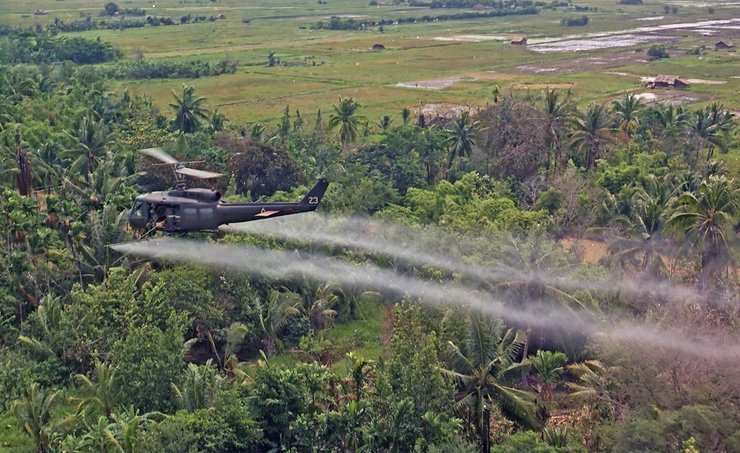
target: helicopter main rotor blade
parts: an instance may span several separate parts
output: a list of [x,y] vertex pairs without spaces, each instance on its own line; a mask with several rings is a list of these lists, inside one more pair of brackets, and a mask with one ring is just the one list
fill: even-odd
[[198,178],[203,179],[207,179],[216,178],[222,176],[222,174],[218,173],[201,170],[191,169],[193,168],[182,167],[184,168],[179,168],[175,170],[178,173]]
[[179,161],[164,151],[160,148],[148,148],[146,149],[142,149],[139,151],[143,154],[168,164],[178,164]]

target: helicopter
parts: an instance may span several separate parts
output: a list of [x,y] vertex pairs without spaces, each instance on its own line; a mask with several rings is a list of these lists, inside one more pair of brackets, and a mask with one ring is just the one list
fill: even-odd
[[201,179],[211,179],[223,176],[219,173],[189,168],[160,148],[147,148],[139,151],[143,154],[158,160],[172,167],[177,181],[175,190],[151,192],[137,196],[127,216],[128,222],[133,228],[148,231],[161,231],[168,233],[208,232],[217,231],[220,225],[258,220],[313,211],[317,208],[329,184],[325,178],[319,178],[316,184],[300,202],[281,202],[227,203],[220,200],[222,194],[215,190],[200,188],[186,188],[184,177],[189,176]]

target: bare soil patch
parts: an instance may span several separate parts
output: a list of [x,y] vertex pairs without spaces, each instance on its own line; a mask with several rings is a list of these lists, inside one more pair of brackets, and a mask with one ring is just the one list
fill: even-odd
[[512,85],[512,89],[522,90],[520,89],[529,90],[541,90],[550,89],[565,90],[574,88],[574,83],[565,82],[559,83],[516,83]]
[[685,80],[691,84],[701,84],[714,85],[718,85],[727,83],[727,81],[721,80],[714,80],[698,79],[691,78]]
[[522,65],[513,69],[516,72],[535,74],[543,73],[564,74],[583,72],[591,70],[607,69],[627,65],[633,63],[646,61],[644,52],[628,51],[616,51],[604,55],[575,58],[558,61],[552,61],[542,65],[532,64]]
[[467,77],[452,76],[439,79],[423,80],[396,83],[394,86],[404,88],[415,88],[422,89],[439,90],[447,88],[461,81],[475,81],[475,78]]
[[702,101],[710,99],[710,95],[703,93],[698,93],[672,89],[654,89],[652,90],[634,94],[639,99],[646,104],[650,104],[654,103],[677,106],[687,103]]
[[469,34],[463,34],[465,35],[441,36],[433,37],[432,39],[437,41],[450,42],[479,42],[495,40],[496,41],[506,41],[510,39],[510,36],[498,35],[491,35]]
[[569,238],[565,238],[560,241],[563,250],[574,255],[576,254],[580,256],[583,262],[590,263],[598,263],[601,258],[607,255],[608,251],[608,244],[604,242],[585,239]]

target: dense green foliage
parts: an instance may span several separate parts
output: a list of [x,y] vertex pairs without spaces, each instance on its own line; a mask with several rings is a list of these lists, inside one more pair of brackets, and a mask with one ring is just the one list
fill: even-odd
[[99,74],[100,78],[115,79],[155,79],[178,78],[196,78],[226,74],[233,74],[236,70],[236,62],[231,60],[222,60],[213,65],[207,61],[199,60],[178,61],[174,60],[151,60],[141,59],[135,61],[123,62],[99,68]]
[[[482,111],[416,125],[408,108],[397,125],[384,116],[376,128],[363,118],[361,104],[346,96],[312,116],[286,108],[278,124],[232,124],[190,85],[172,93],[170,108],[159,113],[148,100],[112,90],[101,77],[106,71],[187,72],[201,63],[183,63],[172,70],[146,60],[92,70],[77,67],[107,43],[53,39],[40,34],[27,37],[27,56],[6,59],[11,62],[72,64],[4,66],[0,86],[0,230],[0,411],[13,416],[28,445],[0,430],[0,441],[40,451],[342,451],[413,452],[472,451],[739,451],[737,356],[737,226],[740,219],[740,190],[720,159],[739,153],[734,115],[717,103],[702,108],[644,105],[632,95],[579,108],[568,94],[548,89],[539,96],[496,98]],[[384,269],[388,286],[367,280],[344,281],[340,272],[318,279],[310,273],[248,273],[124,257],[107,246],[134,238],[123,215],[137,192],[170,186],[173,177],[136,153],[153,145],[226,175],[215,183],[231,199],[299,199],[315,176],[328,176],[332,182],[320,209],[338,219],[362,214],[370,228],[350,238],[381,239],[393,247],[374,248],[305,236],[283,240],[256,234],[219,234],[199,241],[291,251],[293,261],[330,259],[365,274]],[[646,319],[657,332],[679,332],[697,347],[678,347],[633,328]],[[600,318],[629,320],[622,332],[597,323]],[[603,246],[603,256],[587,256],[588,239]],[[19,36],[4,32],[3,57]],[[724,358],[716,344],[730,345]],[[52,47],[63,42],[67,56]]]
[[105,62],[117,59],[122,55],[108,43],[80,37],[56,37],[46,33],[36,32],[25,32],[15,29],[6,28],[0,31],[0,64],[18,64],[27,63],[44,64],[69,61],[79,64],[92,64]]

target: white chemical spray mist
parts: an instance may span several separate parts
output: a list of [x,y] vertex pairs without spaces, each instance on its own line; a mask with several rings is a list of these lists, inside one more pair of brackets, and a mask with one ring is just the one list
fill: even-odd
[[504,237],[460,236],[447,233],[438,228],[429,227],[422,229],[371,218],[359,217],[340,217],[313,213],[297,219],[278,218],[263,222],[254,222],[222,227],[227,232],[246,233],[330,247],[341,247],[364,250],[371,253],[385,256],[414,265],[426,265],[484,282],[515,279],[521,281],[533,281],[569,290],[585,290],[603,292],[619,292],[631,296],[647,296],[658,294],[663,298],[671,300],[696,301],[702,300],[695,290],[664,281],[645,281],[622,276],[618,279],[596,279],[568,278],[551,270],[533,269],[525,270],[500,261],[471,264],[469,257],[480,253],[483,247],[490,247],[492,242],[506,242]]
[[418,278],[401,275],[391,270],[372,265],[361,265],[315,253],[301,253],[261,249],[254,247],[207,243],[167,238],[115,245],[114,249],[122,253],[155,259],[229,269],[262,275],[272,278],[304,278],[320,282],[329,281],[343,285],[361,285],[366,288],[397,292],[439,306],[459,306],[479,310],[485,313],[530,326],[554,327],[575,333],[584,333],[617,342],[641,343],[654,349],[661,348],[695,356],[740,360],[740,342],[735,340],[695,339],[682,330],[669,330],[653,324],[621,322],[596,319],[592,314],[561,308],[538,309],[532,313],[500,302],[472,287],[452,282],[438,283]]

